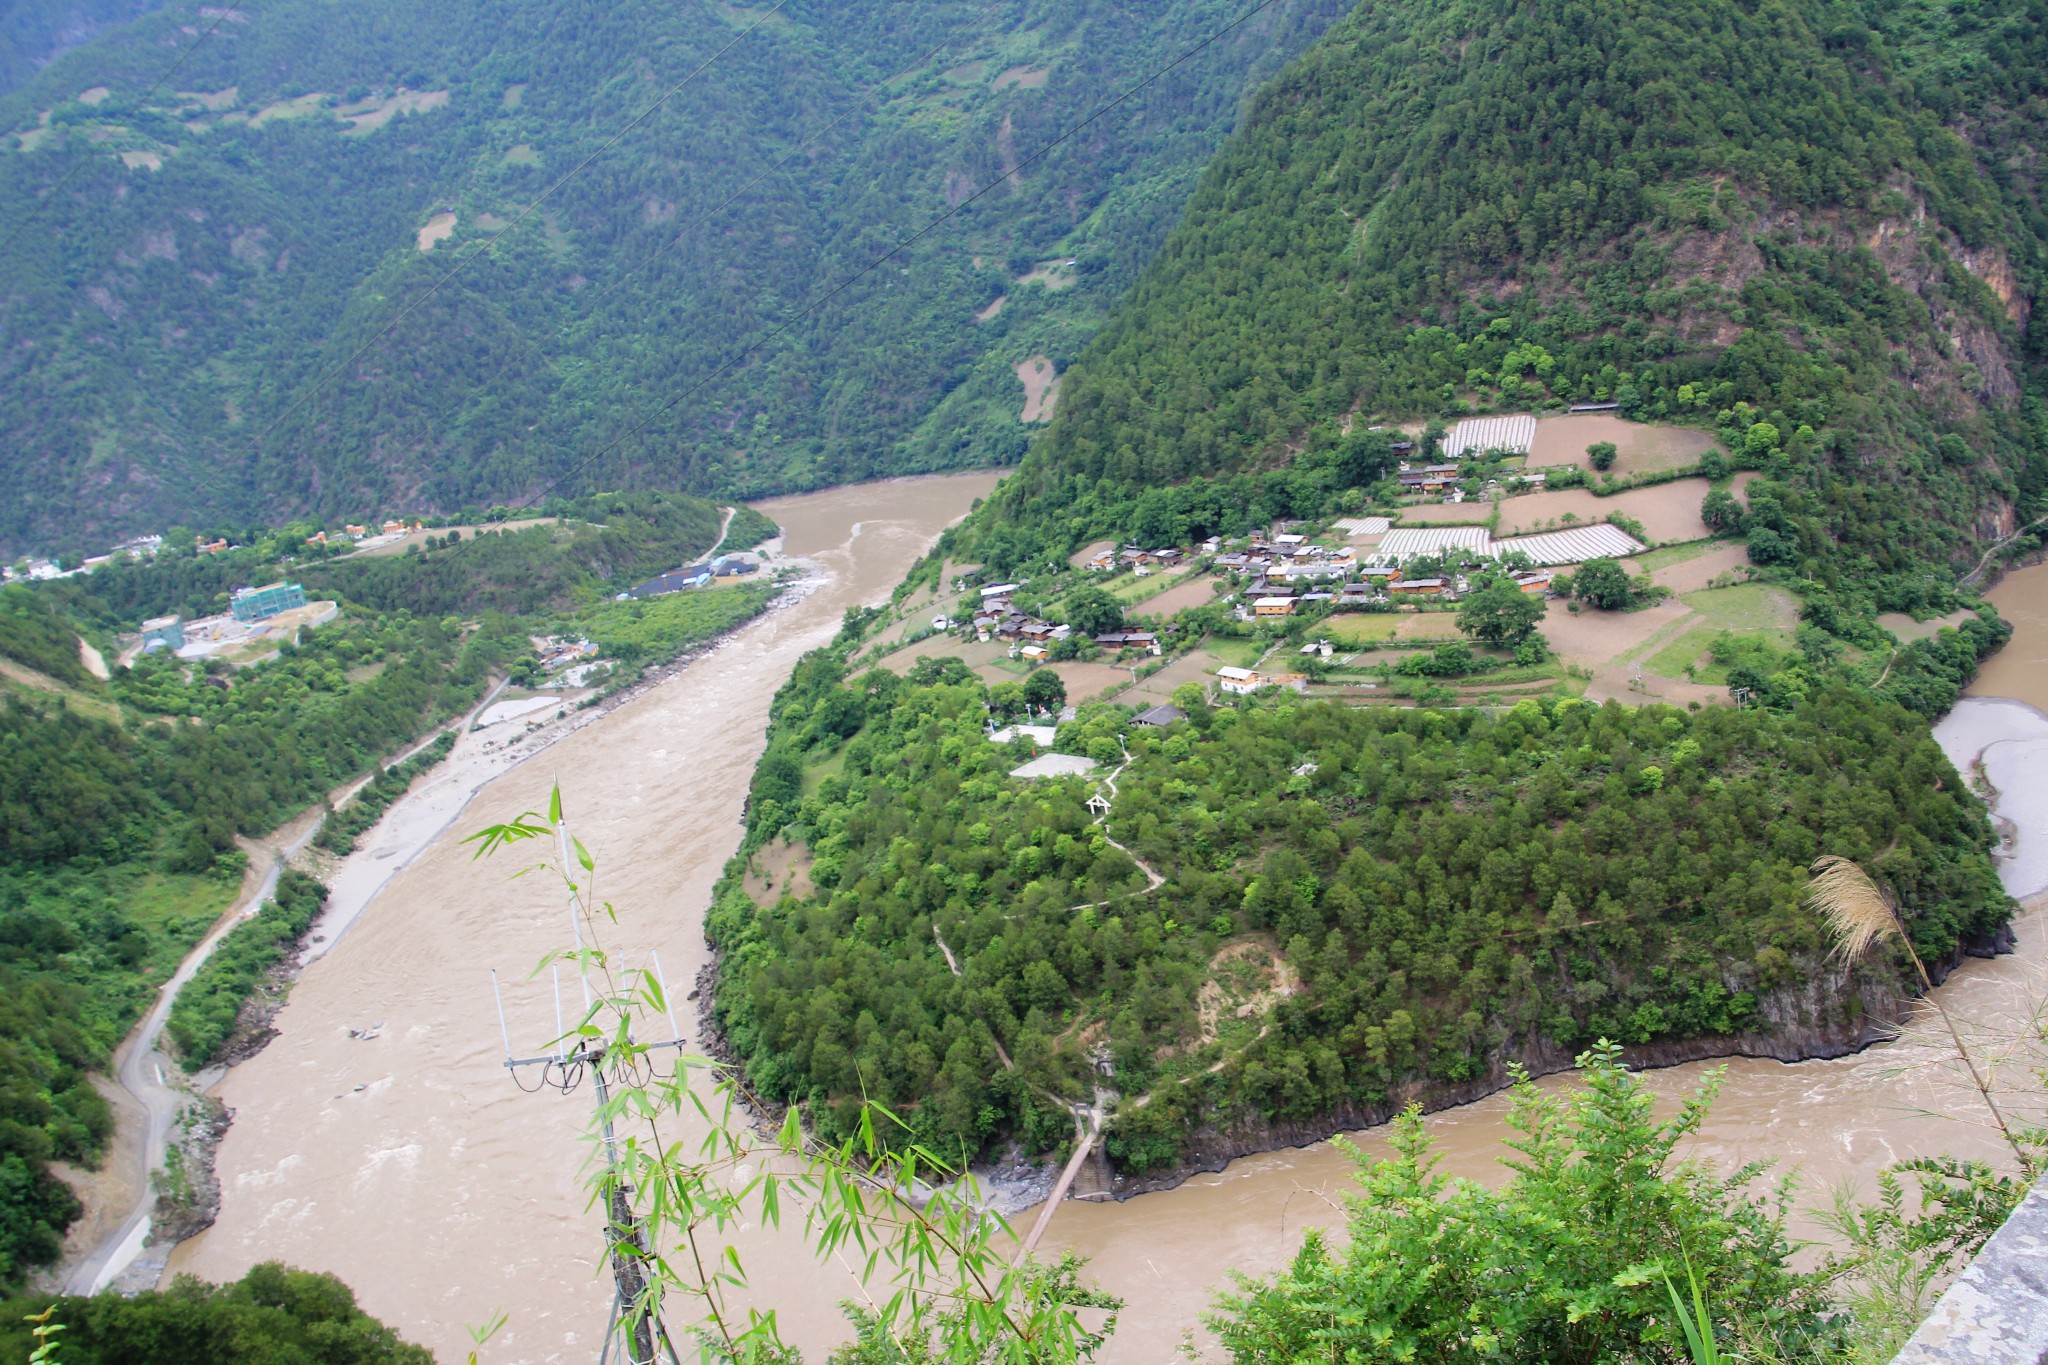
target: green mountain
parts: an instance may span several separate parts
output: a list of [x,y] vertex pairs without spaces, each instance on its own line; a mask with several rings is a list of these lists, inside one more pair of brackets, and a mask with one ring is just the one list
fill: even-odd
[[1159,243],[1251,85],[1271,75],[1343,9],[1337,0],[1282,0],[1249,19],[1223,0],[1108,7],[1061,1],[557,6],[481,0],[434,6],[282,0],[249,12],[170,5],[63,54],[0,104],[0,330],[0,444],[16,493],[0,516],[0,550],[63,542],[91,548],[109,532],[217,517],[446,509],[527,498],[573,472],[567,491],[643,485],[741,494],[1020,457],[1027,433],[1016,363],[1038,354],[1064,366]]
[[[859,618],[779,696],[742,850],[708,923],[723,956],[716,1013],[762,1092],[846,1124],[863,1094],[900,1106],[919,1139],[952,1150],[1065,1141],[1069,1116],[1044,1096],[1089,1094],[1106,1062],[1123,1097],[1105,1143],[1119,1170],[1135,1176],[1384,1119],[1412,1098],[1447,1103],[1501,1083],[1512,1060],[1549,1069],[1602,1037],[1659,1058],[1842,1051],[1915,988],[1902,957],[1839,972],[1802,893],[1817,854],[1858,858],[1896,889],[1917,948],[1932,960],[1997,949],[2013,907],[1993,875],[1988,819],[1925,730],[2010,632],[1959,583],[1959,571],[2042,511],[2048,226],[2034,169],[2043,143],[2044,5],[1685,0],[1673,4],[1399,0],[1360,7],[1258,94],[1158,255],[1063,380],[1059,414],[1010,481],[912,573],[883,629]],[[1714,429],[1723,447],[1668,473],[1703,519],[1660,565],[1721,551],[1708,534],[1747,536],[1742,601],[1775,601],[1777,618],[1702,624],[1673,664],[1681,705],[1586,705],[1597,675],[1531,649],[1436,643],[1409,625],[1482,630],[1388,602],[1288,604],[1285,616],[1239,615],[1251,574],[1209,583],[1086,572],[1069,552],[1103,535],[1173,546],[1371,510],[1425,518],[1392,481],[1390,424],[1612,402],[1624,418]],[[1141,614],[1169,657],[1061,640],[1043,673],[989,645],[926,635],[920,619],[995,576],[1020,611],[1074,624]],[[1668,591],[1689,612],[1714,599],[1659,584],[1646,555],[1640,579],[1599,560],[1548,617],[1561,645]],[[1053,748],[1096,765],[1092,779],[1012,780],[1037,745],[988,742],[988,717],[1022,711],[1029,687],[1082,702]],[[1525,603],[1481,558],[1443,554],[1421,575],[1469,573],[1477,594]],[[1908,643],[1879,625],[1887,609],[1936,616],[1975,606],[1959,627]],[[1220,697],[1213,685],[1228,664],[1291,675],[1298,685]],[[1484,470],[1468,479],[1472,525],[1498,526],[1514,501],[1488,505]],[[1133,723],[1169,677],[1182,718]],[[1614,642],[1576,657],[1620,668]]]
[[2048,335],[2035,307],[2048,266],[2048,225],[2037,168],[2048,104],[2048,11],[2036,0],[1934,5],[1917,0],[1631,3],[1456,1],[1363,5],[1257,97],[1244,129],[1220,152],[1161,253],[1063,384],[1060,416],[986,524],[1047,521],[1062,539],[1119,527],[1089,513],[1163,484],[1284,465],[1294,450],[1333,445],[1352,417],[1409,420],[1618,400],[1625,416],[1711,425],[1792,492],[1801,550],[1866,579],[1921,563],[1972,564],[1981,543],[2037,513],[2048,476],[2039,394]]

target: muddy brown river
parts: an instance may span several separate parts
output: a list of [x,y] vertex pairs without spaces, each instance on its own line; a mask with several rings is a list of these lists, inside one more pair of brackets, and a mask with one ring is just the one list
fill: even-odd
[[[761,746],[768,701],[801,652],[828,639],[847,605],[880,601],[931,539],[995,481],[983,475],[871,485],[763,505],[788,531],[787,552],[820,560],[831,576],[810,598],[753,626],[681,675],[494,781],[383,891],[297,985],[270,1048],[229,1074],[220,1092],[238,1114],[219,1155],[225,1205],[216,1227],[177,1250],[171,1269],[225,1279],[269,1258],[341,1274],[370,1310],[453,1365],[470,1348],[465,1325],[510,1315],[483,1358],[491,1365],[595,1359],[608,1290],[597,1274],[599,1239],[577,1175],[588,1096],[523,1095],[506,1079],[486,971],[496,966],[511,983],[563,937],[560,904],[539,881],[506,882],[511,864],[476,866],[458,838],[482,823],[543,807],[549,782],[559,776],[577,832],[600,858],[601,893],[623,908],[622,943],[659,951],[672,981],[692,979],[705,958],[700,919],[712,885],[737,843],[740,806]],[[1256,1274],[1282,1266],[1308,1225],[1336,1226],[1349,1165],[1330,1144],[1246,1158],[1174,1189],[1117,1205],[1066,1203],[1041,1249],[1071,1248],[1091,1258],[1095,1278],[1128,1301],[1110,1361],[1169,1362],[1235,1267]],[[1695,1154],[1727,1166],[1765,1157],[1797,1170],[1815,1202],[1837,1181],[1863,1182],[1885,1164],[1918,1153],[1997,1154],[1955,1085],[1929,1051],[1907,1043],[1828,1063],[1734,1062]],[[2026,700],[1959,707],[1942,734],[1959,764],[2004,745],[2048,742],[2041,657],[2048,644],[2048,569],[2012,575],[1995,596],[2020,633],[1974,691]],[[793,1241],[754,1233],[741,1238],[761,1301],[777,1306],[793,1338],[813,1352],[841,1336],[835,1303],[857,1292],[850,1274],[816,1262]],[[2018,955],[1964,966],[1943,989],[1953,1011],[1991,1029],[2040,994],[2048,926],[2039,910],[2020,923]],[[1452,1173],[1495,1179],[1506,1103],[1498,1097],[1431,1117],[1428,1124]],[[515,1036],[538,1043],[553,1031],[546,990],[523,984],[506,994]],[[1669,1097],[1692,1089],[1709,1068],[1698,1064],[1649,1074],[1648,1083]],[[2043,784],[2048,764],[2004,763],[2007,780]],[[1379,1132],[1353,1135],[1369,1152],[1385,1150]]]

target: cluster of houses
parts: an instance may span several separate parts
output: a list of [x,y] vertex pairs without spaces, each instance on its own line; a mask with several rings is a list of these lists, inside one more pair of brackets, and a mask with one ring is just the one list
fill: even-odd
[[65,570],[48,558],[35,558],[22,561],[18,567],[14,565],[0,566],[0,581],[47,581],[91,573],[119,558],[138,559],[154,557],[161,549],[163,538],[159,534],[131,538],[115,546],[106,554],[85,558],[76,568]]
[[[1095,572],[1130,571],[1140,577],[1181,566],[1187,557],[1184,551],[1173,548],[1150,550],[1133,547],[1120,547],[1099,552],[1083,564],[1085,570]],[[1201,552],[1213,553],[1215,548],[1220,548],[1220,542],[1213,540],[1201,547]]]
[[570,639],[554,636],[530,636],[544,672],[553,672],[596,657],[600,647],[586,639]]
[[[982,587],[979,602],[968,624],[979,641],[1001,640],[1011,642],[1011,657],[1037,660],[1049,657],[1051,644],[1071,638],[1073,631],[1070,625],[1050,623],[1014,608],[1011,597],[1021,585],[1010,582]],[[1120,629],[1091,636],[1094,645],[1113,651],[1134,650],[1157,656],[1163,652],[1160,640],[1153,632],[1137,629]],[[943,618],[933,623],[937,629],[950,629],[953,623]]]
[[[374,529],[366,524],[345,524],[340,532],[319,531],[305,539],[308,546],[325,547],[332,545],[355,544],[375,537],[380,540],[396,537],[424,529],[424,522],[415,518],[410,520],[389,519]],[[201,551],[208,553],[215,552],[202,542]],[[223,549],[226,542],[219,542]]]

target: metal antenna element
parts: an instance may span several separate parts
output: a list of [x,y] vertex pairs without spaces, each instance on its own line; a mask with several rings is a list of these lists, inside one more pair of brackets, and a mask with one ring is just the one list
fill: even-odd
[[[605,1252],[615,1288],[597,1365],[680,1365],[679,1355],[658,1313],[635,1310],[646,1294],[647,1282],[643,1266],[650,1254],[645,1227],[631,1203],[632,1188],[624,1181],[609,1106],[616,1067],[604,1038],[571,1032],[564,1026],[558,964],[551,970],[556,1021],[552,1051],[532,1056],[514,1056],[496,970],[490,975],[506,1052],[504,1065],[516,1081],[527,1068],[540,1067],[540,1083],[530,1089],[551,1088],[569,1095],[587,1073],[591,1079],[606,1167]],[[569,879],[568,907],[575,935],[578,973],[585,1003],[578,1030],[591,1018],[591,996],[580,921],[584,888],[575,881],[569,857],[572,845],[564,822],[556,828],[565,878]],[[684,1043],[670,1004],[667,1012],[675,1036],[666,1041],[636,1047],[682,1049]],[[669,997],[657,954],[654,967],[667,1005]]]

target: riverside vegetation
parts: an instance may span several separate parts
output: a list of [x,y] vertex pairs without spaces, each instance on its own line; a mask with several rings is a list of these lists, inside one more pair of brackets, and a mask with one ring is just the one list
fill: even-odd
[[[557,504],[550,524],[463,539],[450,533],[424,553],[280,564],[278,556],[304,536],[244,530],[247,549],[207,558],[176,542],[152,562],[117,562],[90,576],[0,591],[0,725],[0,1095],[0,1284],[11,1286],[54,1257],[78,1203],[47,1168],[51,1159],[91,1166],[111,1133],[112,1114],[90,1080],[185,953],[233,899],[247,861],[234,839],[262,835],[481,699],[493,680],[531,657],[535,631],[586,631],[603,645],[622,682],[760,611],[776,590],[767,582],[621,604],[612,593],[708,550],[719,535],[720,510],[697,499],[650,492]],[[287,572],[342,602],[341,618],[278,644],[275,657],[240,667],[145,653],[101,682],[81,661],[82,639],[114,652],[114,635],[161,611],[218,611],[229,587]],[[230,1036],[245,997],[313,920],[323,891],[287,870],[272,904],[234,931],[180,998],[167,1031],[187,1067],[204,1065]],[[413,763],[373,778],[360,804],[345,806],[327,838],[340,851],[449,743],[445,736]],[[732,523],[755,540],[774,533],[772,522],[748,512]]]

